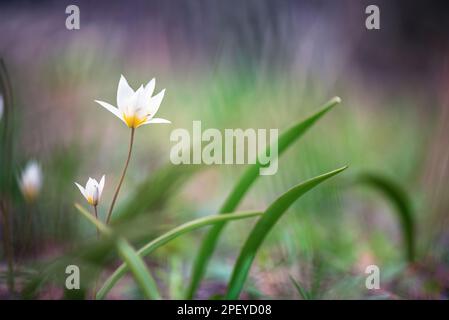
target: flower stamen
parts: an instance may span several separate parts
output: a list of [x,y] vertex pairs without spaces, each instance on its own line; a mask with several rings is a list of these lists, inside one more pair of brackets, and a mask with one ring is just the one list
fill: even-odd
[[141,117],[136,116],[138,115],[130,115],[124,114],[123,116],[124,120],[128,127],[132,128],[136,128],[142,125],[142,124],[146,122],[147,118],[147,116]]

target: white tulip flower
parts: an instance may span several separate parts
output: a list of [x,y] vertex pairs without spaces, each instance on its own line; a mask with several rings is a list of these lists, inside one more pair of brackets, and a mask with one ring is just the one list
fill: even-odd
[[117,107],[105,102],[96,100],[95,101],[120,119],[129,127],[134,129],[140,127],[138,126],[154,123],[172,123],[168,120],[154,117],[159,108],[165,93],[165,88],[156,95],[152,96],[155,86],[155,79],[151,79],[146,86],[141,85],[137,91],[135,91],[131,88],[123,75],[121,75],[117,92]]
[[103,175],[100,181],[99,183],[98,181],[94,179],[89,177],[89,178],[84,189],[81,185],[75,182],[76,185],[79,189],[82,194],[86,199],[89,204],[95,207],[97,206],[99,201],[101,197],[105,182],[105,176]]
[[38,163],[34,160],[29,162],[23,171],[19,181],[19,185],[22,192],[24,196],[27,201],[33,201],[37,196],[40,190],[42,185],[43,177],[41,169]]

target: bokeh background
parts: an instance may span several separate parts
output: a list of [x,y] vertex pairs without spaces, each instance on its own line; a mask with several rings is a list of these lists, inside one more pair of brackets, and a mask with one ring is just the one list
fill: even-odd
[[[84,249],[95,241],[95,230],[80,218],[72,204],[83,200],[73,181],[84,183],[88,177],[106,175],[106,186],[99,214],[104,217],[127,153],[129,132],[123,124],[93,101],[99,99],[115,104],[117,84],[122,73],[134,88],[156,76],[156,91],[167,88],[158,116],[172,120],[172,125],[146,126],[137,130],[134,155],[116,208],[122,230],[136,245],[188,220],[215,213],[246,166],[228,166],[176,168],[169,162],[170,132],[177,127],[191,129],[193,120],[201,120],[204,128],[287,128],[296,121],[316,111],[327,100],[337,94],[344,101],[283,155],[276,176],[259,177],[239,209],[262,209],[291,186],[303,180],[346,164],[351,167],[337,180],[329,182],[299,200],[270,233],[251,270],[244,298],[301,299],[290,277],[301,283],[317,299],[390,298],[447,299],[449,287],[449,235],[448,231],[449,133],[449,7],[442,1],[292,1],[167,1],[4,1],[0,3],[0,52],[10,75],[14,95],[13,174],[18,177],[28,159],[37,159],[43,167],[44,183],[38,200],[32,207],[24,202],[16,183],[10,186],[15,259],[26,279],[55,259]],[[190,267],[206,229],[188,234],[155,252],[147,261],[162,284],[165,298],[181,298],[188,282]],[[360,172],[374,172],[397,182],[408,193],[416,223],[417,266],[411,269],[405,263],[400,226],[390,204],[377,192],[349,181]],[[204,298],[224,292],[235,258],[254,221],[239,221],[227,225],[197,297]],[[114,289],[109,298],[139,299],[139,293],[130,275]],[[381,268],[382,289],[375,292],[365,289],[365,268],[372,263]],[[381,30],[365,29],[365,7],[377,3],[381,12]],[[80,6],[81,30],[67,30],[65,8],[70,4]],[[55,284],[40,286],[35,298],[62,299],[63,290]],[[8,298],[4,283],[6,264],[2,248],[0,297]],[[29,211],[33,212],[33,232],[26,233],[23,221]],[[111,271],[118,262],[109,256],[106,264]]]

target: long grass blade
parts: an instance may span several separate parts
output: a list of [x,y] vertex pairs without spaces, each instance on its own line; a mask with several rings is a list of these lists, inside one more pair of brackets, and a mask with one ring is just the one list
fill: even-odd
[[[214,225],[206,235],[202,243],[193,265],[190,284],[187,291],[186,298],[190,299],[194,298],[195,293],[205,273],[208,262],[214,251],[221,232],[225,225],[225,222]],[[340,97],[334,97],[322,106],[318,112],[294,125],[286,131],[279,137],[278,144],[278,154],[279,156],[294,142],[299,138],[323,116],[335,106],[341,102]],[[259,175],[259,169],[263,166],[258,162],[250,166],[244,173],[234,187],[220,209],[220,213],[228,213],[234,211],[249,189]],[[265,151],[268,155],[269,145]]]
[[303,300],[311,300],[311,297],[307,290],[294,278],[290,275],[289,277],[294,286],[299,294],[301,296]]
[[[137,254],[142,257],[146,256],[158,248],[181,235],[197,229],[201,227],[224,221],[243,219],[261,215],[263,212],[243,212],[239,213],[235,213],[224,215],[214,215],[194,220],[181,225],[165,233],[147,244],[137,251]],[[116,270],[105,282],[98,292],[96,298],[99,299],[104,299],[108,293],[119,280],[125,275],[128,270],[127,264],[123,264],[116,269]]]
[[408,196],[407,192],[397,183],[391,179],[375,173],[362,173],[357,177],[356,181],[369,186],[375,189],[385,196],[394,206],[401,229],[405,251],[404,257],[410,262],[413,262],[415,258],[415,229],[414,216],[410,198]]
[[84,208],[84,207],[77,203],[75,203],[75,208],[81,213],[83,217],[99,230],[103,235],[107,236],[111,236],[112,234],[112,230],[106,225],[96,218]]
[[147,299],[161,299],[157,286],[147,267],[141,258],[131,245],[126,241],[122,238],[117,239],[117,249],[121,257],[125,262],[127,264],[140,288]]
[[234,266],[232,275],[228,287],[226,299],[237,299],[246,281],[250,268],[258,250],[269,232],[272,229],[279,219],[286,211],[297,199],[316,186],[346,169],[346,166],[313,178],[297,185],[282,195],[271,204],[253,228],[241,250],[238,258]]

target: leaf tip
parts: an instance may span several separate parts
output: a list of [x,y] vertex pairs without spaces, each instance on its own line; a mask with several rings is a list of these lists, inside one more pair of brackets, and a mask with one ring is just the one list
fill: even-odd
[[345,170],[349,168],[349,165],[345,165],[339,169],[340,172]]
[[336,97],[332,98],[332,102],[334,102],[335,104],[339,104],[343,101],[342,100],[339,96],[334,96]]
[[345,165],[328,173],[331,176],[333,176],[340,173],[344,171],[350,166],[347,165]]
[[323,110],[322,109],[323,114],[328,111],[334,108],[334,107],[342,102],[342,99],[338,96],[334,96],[334,97],[327,101]]

